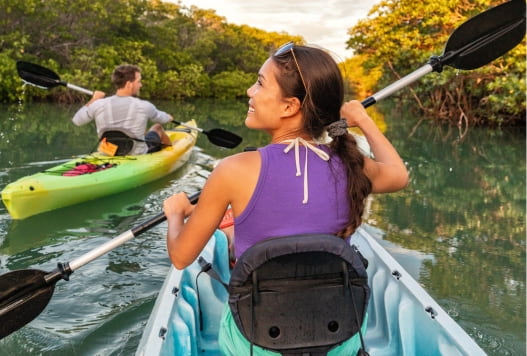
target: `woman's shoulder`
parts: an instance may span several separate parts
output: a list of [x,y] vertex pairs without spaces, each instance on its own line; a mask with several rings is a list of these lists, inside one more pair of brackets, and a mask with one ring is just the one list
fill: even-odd
[[245,179],[250,179],[256,175],[256,178],[259,173],[260,167],[260,157],[258,152],[243,152],[223,158],[214,169],[211,176],[213,176],[225,182],[230,181],[235,182],[239,182]]
[[235,196],[239,198],[241,195],[249,197],[257,182],[260,171],[260,156],[258,151],[244,152],[232,155],[222,159],[214,169],[207,181],[207,184],[215,188],[212,189],[220,189],[225,194],[229,196]]
[[220,161],[215,169],[230,170],[234,169],[237,170],[242,170],[249,169],[255,165],[259,165],[261,159],[259,151],[248,151],[235,154],[224,158]]

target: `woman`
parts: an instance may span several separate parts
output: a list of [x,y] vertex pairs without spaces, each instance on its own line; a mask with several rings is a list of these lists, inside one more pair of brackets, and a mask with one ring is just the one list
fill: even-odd
[[[408,174],[405,166],[395,149],[379,130],[358,101],[351,101],[343,105],[343,80],[336,62],[324,50],[287,43],[275,52],[260,68],[257,82],[247,90],[249,106],[245,123],[247,127],[267,132],[272,140],[269,145],[256,151],[240,153],[223,159],[210,175],[202,191],[199,202],[194,209],[184,193],[176,194],[165,201],[164,210],[168,220],[167,246],[170,258],[176,268],[182,269],[194,261],[220,222],[229,205],[234,216],[234,248],[236,258],[255,243],[266,238],[309,233],[329,233],[346,238],[360,225],[367,197],[371,193],[393,192],[405,187],[408,182]],[[374,159],[362,156],[353,137],[348,132],[347,127],[360,127],[370,145]],[[331,138],[330,144],[320,144],[326,134]]]

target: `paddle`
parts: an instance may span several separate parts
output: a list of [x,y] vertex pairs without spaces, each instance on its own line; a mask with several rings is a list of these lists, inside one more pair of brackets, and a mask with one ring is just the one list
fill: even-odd
[[469,70],[478,68],[501,56],[516,46],[524,37],[526,30],[526,5],[525,0],[511,0],[479,14],[460,25],[449,37],[442,55],[431,57],[428,63],[361,102],[364,107],[368,107],[408,85],[432,71],[441,72],[445,65],[458,69]]
[[[98,247],[90,251],[68,263],[58,263],[58,267],[50,272],[33,269],[14,270],[0,276],[0,339],[19,329],[37,317],[46,307],[53,294],[55,285],[59,280],[63,279],[67,281],[72,273],[79,268],[159,224],[167,219],[163,212],[136,226]],[[199,200],[200,191],[188,197],[193,205]]]
[[229,148],[233,148],[237,146],[241,143],[242,139],[241,137],[233,133],[224,130],[219,128],[215,128],[209,131],[196,127],[191,126],[184,123],[180,122],[174,120],[173,122],[177,124],[185,127],[191,129],[196,130],[206,135],[211,143],[223,147]]
[[[86,94],[93,95],[93,91],[62,81],[56,73],[49,69],[36,64],[23,61],[18,61],[16,65],[18,74],[25,83],[36,86],[40,88],[47,89],[53,88],[57,86],[65,86],[69,88]],[[175,123],[200,132],[206,135],[210,142],[221,147],[230,148],[235,148],[242,142],[242,138],[234,133],[221,129],[213,129],[208,131],[176,121],[172,121]]]
[[53,88],[57,86],[65,86],[69,88],[89,95],[93,95],[93,91],[62,81],[56,73],[49,69],[36,64],[22,61],[17,61],[16,65],[18,73],[25,83],[36,86],[40,88],[47,89]]
[[[515,46],[523,37],[525,33],[525,3],[521,0],[513,0],[489,10],[469,20],[459,27],[449,38],[444,54],[439,57],[435,57],[423,67],[362,102],[366,107],[385,97],[416,80],[420,77],[434,70],[440,72],[444,64],[461,69],[472,69],[477,68],[500,56]],[[49,273],[32,269],[13,271],[0,276],[0,339],[17,330],[35,318],[47,305],[53,293],[55,283],[61,279],[67,280],[73,271],[87,263],[165,220],[165,216],[161,213],[148,221],[124,233],[69,263],[59,264],[58,268]],[[191,197],[192,202],[197,201],[197,194]],[[49,82],[42,81],[44,87],[49,87]]]

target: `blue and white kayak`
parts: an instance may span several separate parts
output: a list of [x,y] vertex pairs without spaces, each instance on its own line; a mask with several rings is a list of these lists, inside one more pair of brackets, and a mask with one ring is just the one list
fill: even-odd
[[[371,289],[371,297],[368,307],[368,316],[367,329],[364,339],[367,352],[371,355],[486,355],[476,343],[433,299],[412,277],[376,240],[365,228],[361,227],[352,237],[350,243],[354,244],[368,261],[368,282]],[[201,269],[200,264],[196,261],[184,270],[171,268],[163,285],[145,329],[136,354],[140,356],[163,355],[221,355],[218,345],[218,331],[221,317],[229,294],[221,284],[205,275],[199,279],[199,302],[196,287],[196,278]],[[229,262],[225,257],[228,252],[227,240],[224,234],[218,229],[200,255],[210,263],[223,281],[228,281],[230,276]],[[199,324],[203,325],[200,331]]]

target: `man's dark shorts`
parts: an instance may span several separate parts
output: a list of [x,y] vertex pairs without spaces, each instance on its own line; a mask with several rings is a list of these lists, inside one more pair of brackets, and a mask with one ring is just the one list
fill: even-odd
[[145,141],[147,145],[148,149],[148,153],[156,152],[162,149],[162,146],[161,139],[157,133],[153,131],[150,131],[146,133],[145,137]]

